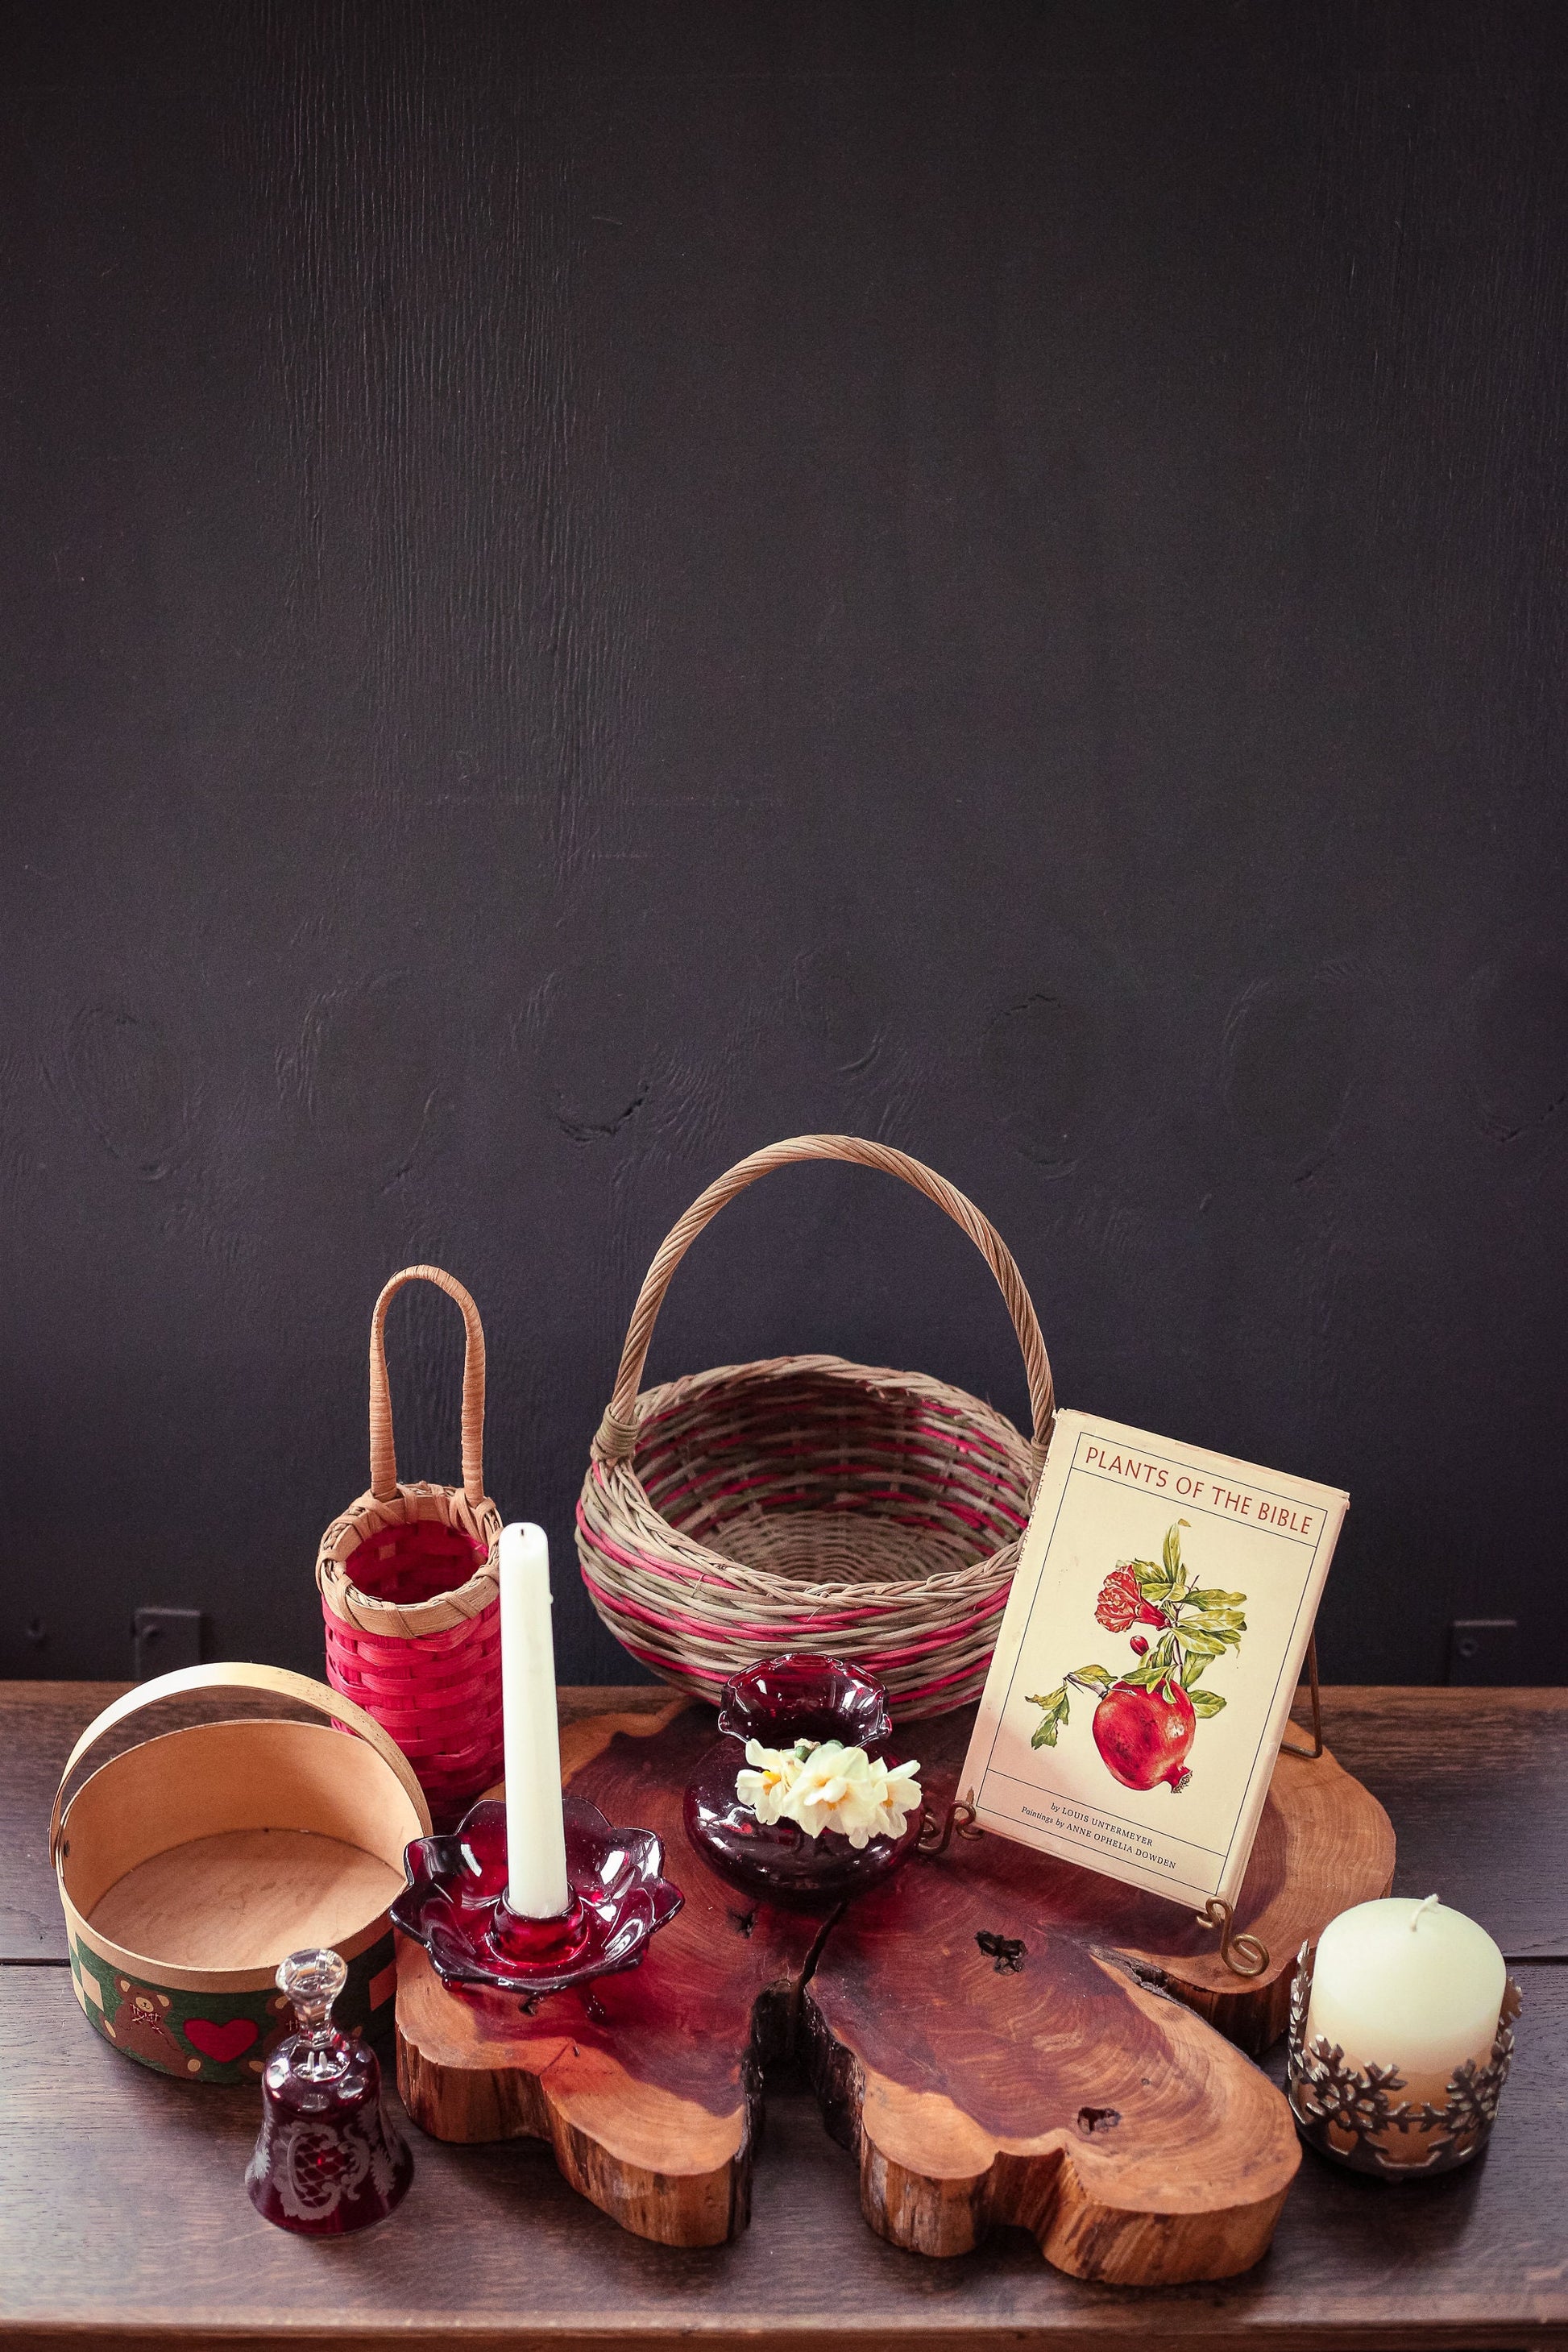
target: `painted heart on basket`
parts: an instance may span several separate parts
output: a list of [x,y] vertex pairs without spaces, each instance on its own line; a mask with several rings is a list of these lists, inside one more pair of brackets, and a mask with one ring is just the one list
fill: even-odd
[[185,2038],[202,2055],[218,2063],[232,2063],[242,2055],[257,2039],[259,2030],[255,2021],[241,2017],[221,2023],[201,2018],[188,2020],[184,2028]]

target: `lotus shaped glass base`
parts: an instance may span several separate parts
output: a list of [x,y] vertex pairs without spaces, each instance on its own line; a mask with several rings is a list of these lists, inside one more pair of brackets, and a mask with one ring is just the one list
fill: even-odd
[[405,1852],[407,1885],[390,1907],[398,1928],[424,1946],[445,1983],[451,1987],[543,1994],[639,1965],[651,1936],[675,1917],[684,1898],[662,1875],[662,1849],[657,1834],[643,1829],[613,1827],[593,1803],[569,1794],[563,1798],[570,1904],[565,1914],[533,1919],[513,1911],[506,1900],[508,1868],[505,1805],[490,1799],[474,1805],[453,1833],[413,1841]]

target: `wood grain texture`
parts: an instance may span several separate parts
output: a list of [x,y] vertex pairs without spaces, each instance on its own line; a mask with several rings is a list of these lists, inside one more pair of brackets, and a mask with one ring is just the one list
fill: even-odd
[[[878,2233],[905,2250],[948,2258],[971,2252],[999,2224],[1026,2227],[1051,2265],[1084,2279],[1151,2287],[1226,2278],[1252,2268],[1266,2253],[1300,2157],[1289,2110],[1264,2076],[1182,2002],[1140,1981],[1117,1954],[1040,1925],[1036,1906],[996,1876],[935,1862],[898,1900],[874,1893],[837,1922],[804,1997],[809,2074],[835,2131],[858,2156],[862,2211]],[[1013,1948],[1000,1963],[979,1947],[979,1932]]]
[[[1397,1829],[1396,1893],[1423,1895],[1435,1891],[1486,1925],[1510,1958],[1568,1958],[1568,1691],[1562,1689],[1439,1689],[1340,1685],[1323,1691],[1324,1734],[1339,1759],[1385,1806]],[[1521,1831],[1528,1843],[1531,1867],[1519,1867]]]
[[[1114,1945],[1158,1971],[1165,1986],[1243,2049],[1256,2054],[1268,2048],[1285,2029],[1294,1966],[1300,1946],[1342,1908],[1387,1893],[1394,1870],[1395,1836],[1386,1811],[1330,1753],[1314,1759],[1280,1752],[1236,1909],[1237,1929],[1258,1936],[1268,1951],[1268,1965],[1260,1975],[1244,1980],[1225,1965],[1216,1931],[1199,1923],[1193,1910],[994,1836],[955,1841],[949,1853],[978,1877],[1026,1892],[1036,1919]],[[969,1741],[971,1714],[916,1727],[924,1783],[938,1818],[959,1791],[956,1776]],[[1567,1706],[1562,1715],[1564,1748],[1568,1750]]]
[[[58,2349],[61,2330],[116,2348],[176,2339],[190,2352],[378,2344],[392,2335],[416,2352],[452,2343],[552,2352],[630,2352],[633,2346],[744,2345],[751,2351],[946,2352],[1032,2341],[1089,2352],[1143,2352],[1152,2326],[1180,2347],[1262,2343],[1272,2352],[1474,2352],[1568,2341],[1568,1969],[1526,1963],[1519,2054],[1492,2146],[1477,2168],[1408,2195],[1305,2159],[1264,2264],[1238,2281],[1151,2292],[1082,2284],[1047,2267],[1020,2231],[943,2265],[915,2263],[867,2231],[856,2210],[857,2168],[824,2134],[813,2097],[784,2078],[768,2087],[768,2127],[754,2166],[752,2229],[724,2248],[683,2252],[629,2237],[574,2193],[536,2143],[455,2149],[420,2139],[416,2184],[402,2218],[359,2248],[302,2249],[255,2218],[239,2185],[256,2122],[253,2095],[173,2084],[123,2062],[82,2023],[63,1968],[0,1968],[0,2225],[9,2254],[0,2276],[0,2335],[15,2347]],[[1563,1693],[1328,1693],[1330,1731],[1395,1807],[1402,1835],[1419,1811],[1432,1758],[1446,1753],[1485,1847],[1484,1864],[1501,1909],[1532,1903],[1538,1846],[1521,1843],[1514,1777],[1563,1737]],[[6,1803],[29,1788],[34,1820],[46,1813],[58,1763],[107,1691],[29,1685],[0,1693]],[[647,1713],[662,1693],[562,1692],[563,1722],[610,1706]],[[1562,1834],[1562,1780],[1537,1797],[1532,1838]],[[29,1864],[13,1842],[0,1868],[0,1903],[29,1887]],[[1482,1736],[1444,1747],[1454,1721]]]
[[[1561,1800],[1568,1770],[1568,1690],[1409,1689],[1335,1685],[1324,1689],[1325,1726],[1336,1756],[1387,1809],[1399,1834],[1396,1892],[1434,1892],[1485,1923],[1510,1958],[1568,1958],[1568,1915],[1558,1890],[1568,1882],[1568,1809]],[[0,1749],[9,1759],[0,1778],[0,1836],[15,1862],[0,1881],[0,1959],[66,1959],[64,1930],[46,1849],[47,1816],[60,1769],[79,1730],[123,1685],[0,1682]],[[669,1695],[655,1685],[562,1687],[562,1724],[608,1709],[658,1711]],[[1536,1870],[1518,1871],[1511,1841],[1496,1833],[1499,1813],[1510,1822],[1529,1818]],[[145,1719],[160,1731],[192,1717],[162,1711]]]
[[637,1969],[542,2000],[531,2013],[514,1996],[447,1991],[420,1947],[398,1937],[397,2080],[411,2115],[426,2132],[446,2142],[484,2142],[526,2135],[549,2141],[564,2177],[625,2229],[674,2246],[718,2245],[746,2227],[763,2065],[783,2051],[821,1921],[744,1900],[700,1863],[686,1840],[679,1813],[685,1783],[713,1734],[711,1715],[677,1702],[644,1718],[609,1715],[570,1726],[563,1739],[568,1781],[613,1822],[654,1829],[665,1843],[665,1873],[679,1885],[686,1902]]
[[[858,2154],[866,2216],[892,2242],[930,2253],[964,2252],[1000,2221],[1027,2225],[1050,2262],[1085,2277],[1153,2284],[1226,2276],[1249,2268],[1266,2251],[1297,2161],[1293,2126],[1256,2070],[1218,2044],[1199,2014],[1247,2049],[1264,2050],[1283,2028],[1297,1950],[1345,1906],[1387,1891],[1394,1841],[1383,1809],[1331,1759],[1280,1757],[1237,1910],[1238,1922],[1270,1944],[1264,1977],[1238,1983],[1188,1913],[994,1835],[952,1841],[848,1908],[832,1926],[805,1995],[805,2030],[814,2077],[837,2135]],[[922,1743],[938,1811],[968,1738],[962,1723]]]
[[272,1965],[286,1951],[341,1942],[355,1936],[390,1903],[405,1884],[404,1873],[374,1854],[336,1840],[300,1831],[246,1830],[220,1832],[166,1850],[131,1869],[100,1897],[89,1916],[93,1929],[124,1949],[187,1969],[251,1969]]
[[0,2222],[7,2256],[0,2274],[0,2341],[58,2352],[63,2333],[102,2348],[175,2343],[185,2352],[314,2352],[330,2345],[477,2346],[488,2352],[954,2352],[1048,2345],[1069,2352],[1146,2352],[1152,2339],[1193,2352],[1235,2344],[1279,2352],[1510,2352],[1568,2343],[1568,1969],[1528,1965],[1517,2063],[1489,2151],[1474,2169],[1414,2192],[1386,2189],[1305,2158],[1265,2263],[1235,2282],[1152,2291],[1086,2284],[1051,2270],[1021,2231],[946,2264],[916,2261],[877,2238],[858,2217],[854,2161],[826,2137],[809,2092],[770,2084],[768,2128],[755,2163],[752,2227],[720,2249],[679,2251],[628,2236],[572,2190],[536,2142],[452,2148],[416,2137],[416,2183],[397,2219],[367,2241],[323,2250],[289,2239],[253,2215],[240,2180],[256,2127],[255,2095],[184,2087],[128,2063],[94,2036],[78,2013],[64,1970],[0,1969]]
[[[399,1949],[399,2083],[415,2120],[438,2138],[463,2143],[526,2134],[550,2140],[565,2177],[629,2230],[675,2244],[715,2243],[745,2226],[760,2063],[805,2037],[815,2083],[836,2131],[858,2152],[866,2218],[895,2244],[945,2259],[969,2251],[999,2223],[1029,2226],[1049,2261],[1083,2277],[1150,2284],[1230,2276],[1264,2254],[1299,2158],[1289,2111],[1259,2074],[1209,2029],[1262,2048],[1287,1999],[1295,1951],[1345,1903],[1384,1891],[1393,1867],[1393,1838],[1382,1809],[1329,1759],[1280,1759],[1243,1921],[1266,1924],[1278,1938],[1268,1974],[1258,1984],[1228,1982],[1185,1914],[992,1836],[958,1840],[858,1904],[806,1920],[738,1899],[711,1874],[685,1837],[679,1795],[713,1733],[710,1710],[676,1700],[656,1714],[580,1718],[563,1742],[568,1780],[610,1816],[657,1828],[688,1906],[636,1972],[523,2011],[514,1998],[447,1993],[416,1946]],[[939,1815],[968,1731],[965,1721],[928,1726],[924,1777]],[[993,1964],[979,1938],[1013,1938],[1009,1966]]]

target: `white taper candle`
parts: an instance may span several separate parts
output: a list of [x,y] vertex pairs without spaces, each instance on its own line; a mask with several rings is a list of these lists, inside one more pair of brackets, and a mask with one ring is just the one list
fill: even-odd
[[566,1911],[570,1898],[565,1857],[547,1537],[531,1522],[507,1526],[500,1536],[499,1563],[509,1884],[506,1899],[512,1911],[526,1917],[551,1918]]

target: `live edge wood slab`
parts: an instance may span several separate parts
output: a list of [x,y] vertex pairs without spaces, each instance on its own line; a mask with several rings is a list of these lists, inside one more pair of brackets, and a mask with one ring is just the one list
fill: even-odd
[[527,2135],[547,2140],[571,2184],[634,2233],[672,2245],[718,2245],[747,2223],[762,2065],[782,2053],[823,1920],[751,1906],[700,1864],[680,1829],[681,1795],[692,1764],[713,1736],[712,1717],[676,1701],[655,1716],[607,1715],[564,1727],[562,1737],[563,1778],[616,1824],[648,1826],[664,1841],[667,1870],[685,1894],[683,1910],[655,1939],[641,1968],[538,2000],[531,2015],[515,1996],[447,1992],[419,1946],[398,1937],[397,2046],[399,2087],[416,2122],[440,2140],[474,2143]]
[[[249,2207],[241,2180],[257,2126],[255,2091],[188,2087],[129,2063],[87,2029],[75,2002],[46,1840],[49,1803],[68,1748],[114,1685],[0,1684],[0,2352],[60,2352],[68,2341],[113,2352],[376,2352],[395,2339],[401,2352],[1514,2352],[1568,2348],[1568,1690],[1327,1688],[1325,1719],[1335,1754],[1387,1806],[1398,1831],[1397,1893],[1441,1895],[1493,1931],[1525,1988],[1526,2012],[1497,2131],[1485,2157],[1461,2172],[1412,2189],[1362,2179],[1306,2153],[1265,2261],[1237,2279],[1154,2290],[1083,2283],[1050,2268],[1025,2231],[1000,2229],[971,2255],[933,2263],[900,2251],[863,2223],[856,2158],[831,2140],[795,2064],[770,2069],[749,2231],[721,2247],[683,2250],[631,2236],[570,2188],[538,2139],[447,2147],[417,2133],[416,2186],[394,2223],[364,2239],[322,2247],[270,2228]],[[647,1687],[561,1691],[562,1717],[662,1706],[668,1695]],[[1283,2044],[1263,2063],[1281,2081]]]
[[[654,1714],[589,1717],[563,1731],[563,1774],[613,1820],[657,1829],[687,1905],[638,1970],[524,2008],[514,1998],[447,1993],[417,1947],[399,1939],[398,2083],[415,2121],[444,2141],[543,2138],[570,2183],[633,2233],[679,2246],[718,2245],[746,2225],[762,2066],[787,2048],[804,2057],[830,2130],[858,2155],[862,2210],[873,2228],[900,2247],[945,2257],[968,2252],[996,2223],[1022,2224],[1059,2270],[1114,2284],[1167,2284],[1235,2275],[1264,2253],[1300,2157],[1285,2101],[1237,2047],[1261,2050],[1281,2027],[1299,1944],[1346,1904],[1384,1892],[1394,1873],[1394,1840],[1383,1808],[1330,1759],[1280,1758],[1237,1919],[1269,1943],[1268,1970],[1244,1986],[1218,1962],[1215,1937],[1168,1906],[987,1835],[913,1863],[877,1895],[816,1918],[748,1902],[706,1869],[680,1830],[680,1793],[713,1729],[710,1713],[678,1700]],[[934,1810],[947,1801],[968,1728],[962,1718],[921,1727],[918,1746]]]

